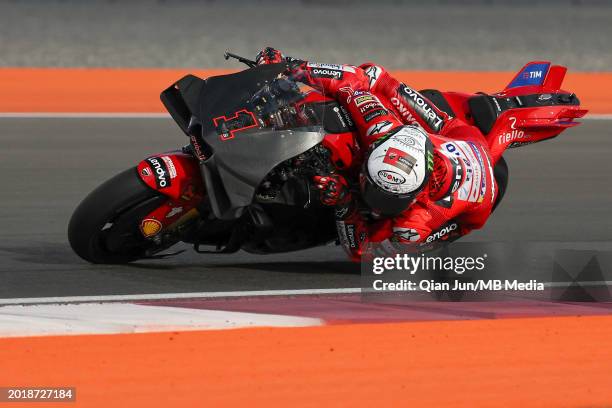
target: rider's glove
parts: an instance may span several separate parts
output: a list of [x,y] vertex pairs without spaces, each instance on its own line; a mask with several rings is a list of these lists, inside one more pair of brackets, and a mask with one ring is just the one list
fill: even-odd
[[318,176],[314,176],[313,178],[316,188],[320,190],[320,199],[323,204],[327,206],[339,206],[347,204],[351,200],[351,196],[348,185],[348,184],[343,176],[335,174],[334,175]]
[[266,47],[260,51],[257,55],[255,59],[257,65],[280,63],[284,61],[284,57],[281,52],[271,47]]

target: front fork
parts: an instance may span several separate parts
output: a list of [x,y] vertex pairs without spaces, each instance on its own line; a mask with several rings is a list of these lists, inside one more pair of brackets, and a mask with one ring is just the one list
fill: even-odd
[[146,185],[167,197],[163,203],[144,217],[140,222],[140,230],[144,237],[157,241],[161,241],[163,234],[176,232],[190,221],[199,216],[197,208],[204,196],[204,186],[201,176],[198,162],[192,155],[181,151],[173,151],[148,157],[138,164],[137,169],[139,176]]

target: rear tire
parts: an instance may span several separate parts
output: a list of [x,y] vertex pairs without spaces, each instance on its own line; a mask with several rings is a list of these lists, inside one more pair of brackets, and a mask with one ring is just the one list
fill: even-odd
[[83,259],[92,263],[117,264],[127,263],[149,255],[164,248],[155,248],[157,244],[150,240],[144,238],[140,231],[139,226],[141,219],[168,199],[143,183],[134,167],[119,174],[102,184],[88,195],[74,211],[68,226],[68,239],[73,250]]

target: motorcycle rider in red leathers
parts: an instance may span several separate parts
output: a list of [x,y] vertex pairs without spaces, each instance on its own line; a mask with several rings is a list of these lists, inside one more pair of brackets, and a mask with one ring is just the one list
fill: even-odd
[[267,47],[258,54],[256,60],[259,65],[289,61],[289,76],[335,98],[350,114],[358,131],[360,146],[368,151],[359,180],[362,200],[370,210],[367,214],[360,210],[349,189],[346,179],[338,174],[316,176],[314,181],[319,188],[322,204],[336,206],[338,236],[343,246],[354,260],[359,260],[367,242],[377,242],[392,250],[394,242],[419,243],[455,239],[483,226],[491,213],[498,191],[493,172],[493,165],[487,142],[478,129],[441,111],[421,94],[395,79],[382,67],[369,63],[359,66],[313,63],[283,57],[280,51]]

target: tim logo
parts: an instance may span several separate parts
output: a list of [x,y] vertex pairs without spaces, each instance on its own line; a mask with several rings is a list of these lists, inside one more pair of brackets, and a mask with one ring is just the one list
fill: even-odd
[[250,128],[257,127],[257,122],[253,113],[245,109],[243,109],[234,113],[234,115],[230,117],[223,116],[214,118],[213,121],[215,128],[222,141],[233,139],[235,136],[235,132],[241,131]]
[[525,71],[523,74],[523,78],[526,79],[535,79],[542,78],[542,71]]
[[536,86],[542,84],[548,72],[551,63],[545,62],[547,63],[541,62],[543,63],[531,63],[524,67],[516,77],[509,85],[508,88],[520,87],[521,86]]

